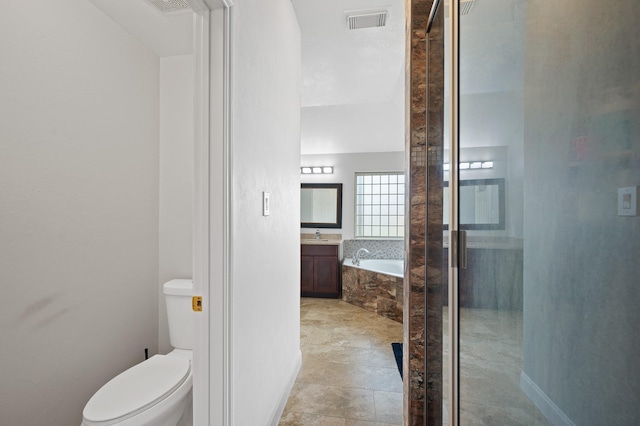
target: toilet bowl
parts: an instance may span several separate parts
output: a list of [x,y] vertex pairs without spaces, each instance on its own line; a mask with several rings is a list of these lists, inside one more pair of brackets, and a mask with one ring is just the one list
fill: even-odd
[[132,367],[110,380],[93,395],[84,408],[82,426],[192,426],[192,359],[193,323],[191,302],[192,288],[192,280],[172,280],[163,285],[166,301],[171,345],[177,348],[166,355],[156,355]]

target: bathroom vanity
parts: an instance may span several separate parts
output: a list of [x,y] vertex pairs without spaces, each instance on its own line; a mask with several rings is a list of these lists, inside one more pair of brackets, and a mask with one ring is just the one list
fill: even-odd
[[337,238],[323,238],[319,239],[311,238],[301,238],[301,296],[306,297],[314,297],[339,298],[341,293],[340,254],[341,244],[341,240]]

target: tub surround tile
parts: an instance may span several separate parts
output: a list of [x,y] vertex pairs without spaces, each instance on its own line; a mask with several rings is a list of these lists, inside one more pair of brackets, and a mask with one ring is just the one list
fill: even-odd
[[371,253],[366,253],[360,258],[367,259],[391,259],[402,260],[404,257],[403,240],[398,240],[355,239],[344,240],[344,258],[353,258],[359,248],[366,248]]
[[403,279],[388,275],[348,266],[346,263],[342,270],[342,299],[346,302],[401,323],[403,314]]

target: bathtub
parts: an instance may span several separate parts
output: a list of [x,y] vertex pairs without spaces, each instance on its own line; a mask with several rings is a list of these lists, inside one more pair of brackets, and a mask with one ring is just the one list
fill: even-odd
[[390,275],[399,278],[403,278],[404,266],[403,260],[385,259],[361,259],[359,266],[354,265],[351,258],[346,258],[343,262],[344,267],[345,266],[362,269],[378,273]]
[[349,257],[343,261],[342,274],[342,299],[346,302],[370,311],[395,321],[402,323],[403,313],[403,261],[387,259],[361,259],[359,266],[354,265]]

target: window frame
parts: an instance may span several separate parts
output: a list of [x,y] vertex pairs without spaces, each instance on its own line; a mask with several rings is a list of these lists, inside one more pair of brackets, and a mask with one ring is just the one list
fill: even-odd
[[[371,239],[404,240],[406,224],[405,220],[406,176],[404,171],[377,171],[373,172],[354,172],[354,239]],[[371,227],[370,235],[366,235],[364,227]],[[365,203],[365,196],[370,196],[369,202]],[[367,176],[371,179],[370,183],[365,182]],[[359,193],[359,186],[363,187],[363,192]],[[359,184],[359,177],[363,178],[363,182]],[[370,186],[370,193],[366,190],[366,186]],[[366,207],[370,207],[369,212],[365,213]],[[395,197],[395,201],[391,202],[391,197]],[[397,182],[392,182],[391,175]],[[383,177],[388,177],[385,183]],[[395,192],[393,192],[392,186],[395,186]],[[385,236],[383,229],[387,231]],[[385,192],[384,186],[388,187]]]

